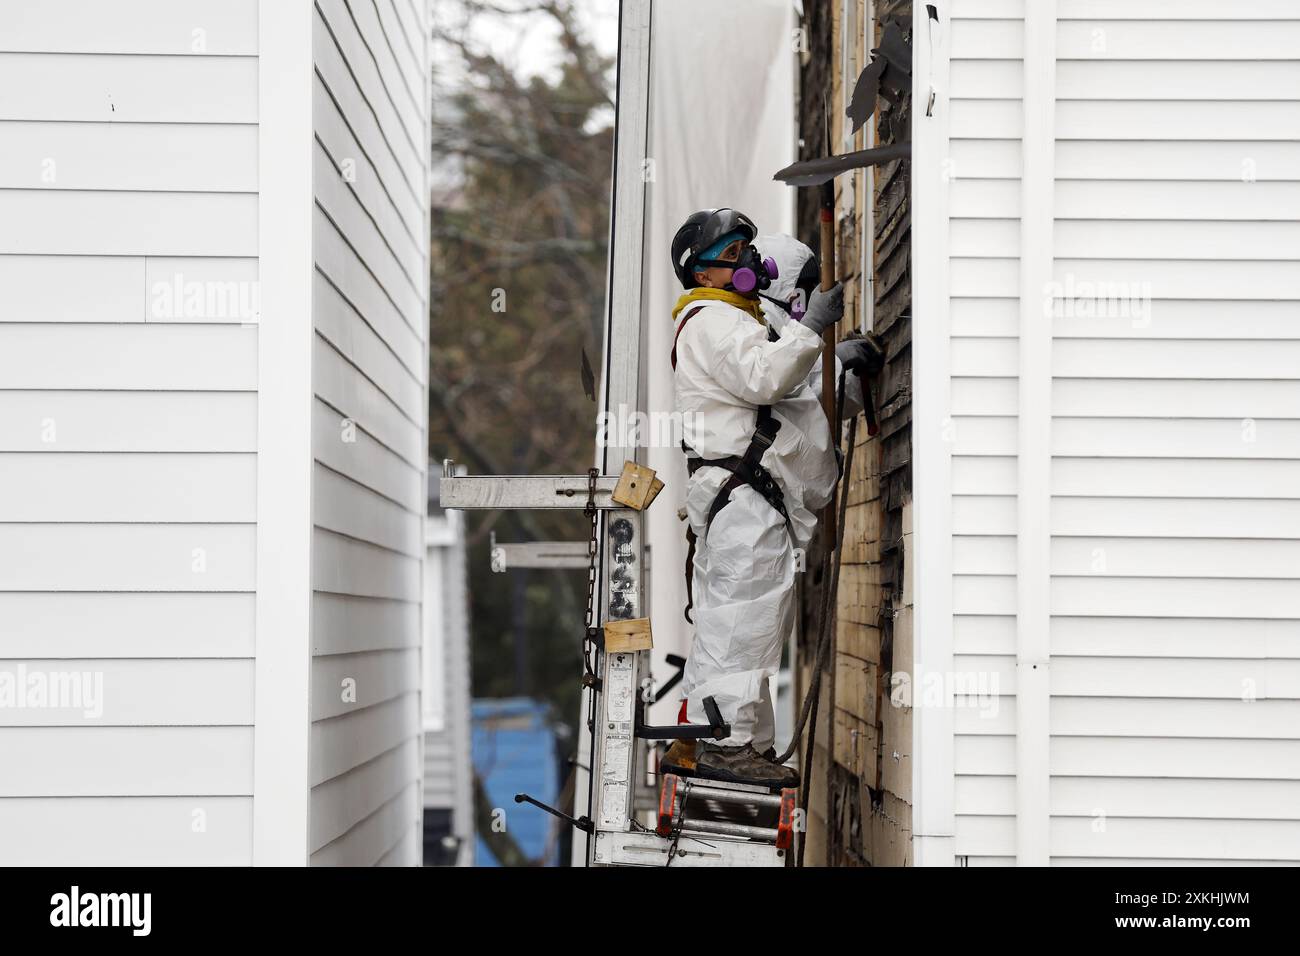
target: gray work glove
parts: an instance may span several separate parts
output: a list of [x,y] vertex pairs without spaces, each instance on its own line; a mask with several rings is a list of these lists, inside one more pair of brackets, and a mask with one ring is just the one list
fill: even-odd
[[843,286],[838,283],[828,291],[814,290],[809,299],[808,307],[801,320],[801,324],[820,336],[826,328],[835,324],[843,316]]
[[847,339],[837,344],[835,354],[842,367],[862,377],[870,377],[877,374],[883,368],[885,361],[885,352],[878,339],[869,333],[863,336]]

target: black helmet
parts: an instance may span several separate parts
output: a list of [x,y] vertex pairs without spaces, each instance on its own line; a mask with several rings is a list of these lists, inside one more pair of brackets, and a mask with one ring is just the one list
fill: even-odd
[[702,210],[691,214],[677,232],[672,240],[671,251],[674,271],[684,288],[693,288],[696,284],[694,279],[695,261],[698,255],[729,233],[738,231],[751,243],[759,233],[752,221],[742,213],[730,208]]

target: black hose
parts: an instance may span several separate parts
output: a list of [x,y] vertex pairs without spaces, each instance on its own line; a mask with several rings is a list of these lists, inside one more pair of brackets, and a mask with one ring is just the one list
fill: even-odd
[[[799,803],[807,815],[811,790],[812,768],[815,749],[816,719],[820,696],[820,684],[834,631],[837,594],[841,563],[842,547],[848,505],[846,493],[840,493],[834,548],[830,555],[830,575],[825,593],[821,622],[822,628],[814,669],[810,682],[808,694],[803,703],[799,724],[787,750],[777,758],[776,763],[782,764],[791,757],[799,745],[806,728],[808,735]],[[847,450],[844,455],[843,471],[837,484],[837,490],[850,473],[856,440],[857,415],[853,415],[849,424]],[[799,839],[796,866],[802,867],[806,842],[806,825]],[[837,408],[842,408],[846,372],[842,372],[837,387],[838,397]]]
[[[810,685],[810,694],[812,702],[812,721],[808,727],[808,741],[800,804],[807,811],[809,803],[812,764],[815,747],[816,713],[820,696],[820,678],[834,631],[837,590],[841,563],[841,546],[845,527],[847,507],[847,494],[841,494],[838,527],[837,543],[832,562],[832,573],[823,621],[823,631],[818,657],[818,668]],[[849,424],[848,449],[845,455],[845,475],[851,466],[856,435],[857,416],[853,416]],[[805,840],[800,839],[797,864],[802,868]]]
[[[818,694],[813,692],[819,689],[820,677],[829,647],[835,606],[835,595],[838,583],[840,546],[842,539],[846,510],[841,496],[841,506],[838,518],[838,532],[832,558],[831,573],[833,580],[825,595],[822,619],[822,634],[819,640],[816,664],[810,686],[810,691],[801,708],[801,714],[790,744],[786,750],[776,758],[775,763],[784,764],[798,748]],[[848,450],[845,456],[843,474],[848,475],[853,453],[857,419],[855,415],[850,423],[850,437]],[[837,407],[843,408],[843,395],[847,371],[842,371],[837,386],[838,397]],[[843,476],[836,483],[837,490]]]

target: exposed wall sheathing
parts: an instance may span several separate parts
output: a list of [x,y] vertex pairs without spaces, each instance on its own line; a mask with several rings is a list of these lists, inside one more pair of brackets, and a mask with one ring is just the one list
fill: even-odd
[[[846,287],[846,316],[840,336],[865,321],[887,345],[887,366],[874,388],[881,429],[876,438],[867,437],[865,420],[859,419],[853,464],[841,488],[848,500],[832,668],[823,676],[805,857],[807,865],[905,865],[911,863],[911,710],[890,705],[890,673],[911,670],[911,604],[907,576],[911,483],[909,162],[898,161],[876,169],[873,188],[866,170],[836,178],[837,277]],[[858,74],[869,58],[863,26],[870,12],[863,0],[810,5],[804,21],[807,52],[801,64],[800,159],[826,154],[825,120],[828,111],[833,152],[868,147],[865,127],[849,139],[844,108]],[[814,544],[804,578],[800,686],[806,692],[820,627],[822,580],[820,549]],[[877,145],[906,141],[910,135],[910,96],[894,104],[881,98],[874,122]],[[881,0],[871,29],[877,43],[883,23],[892,17],[910,35],[911,0]],[[800,190],[798,216],[801,238],[817,236],[817,189]],[[862,243],[869,227],[873,234],[865,258]],[[874,309],[863,308],[866,296],[874,298]],[[867,217],[867,201],[873,202],[874,216]]]

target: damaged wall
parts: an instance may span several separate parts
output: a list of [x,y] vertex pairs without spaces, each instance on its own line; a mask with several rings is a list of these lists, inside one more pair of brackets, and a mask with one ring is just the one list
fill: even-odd
[[[1149,0],[937,0],[933,27],[914,37],[915,90],[935,97],[908,136],[905,107],[879,119],[879,140],[914,138],[915,185],[907,162],[878,170],[873,226],[862,223],[862,174],[837,179],[840,270],[852,303],[860,300],[856,236],[873,236],[875,328],[888,342],[889,365],[880,384],[881,436],[863,443],[846,487],[850,507],[839,598],[836,664],[825,681],[806,861],[815,864],[1051,865],[1263,864],[1299,861],[1300,654],[1295,559],[1300,548],[1297,287],[1297,152],[1294,99],[1300,18],[1293,4],[1260,1],[1223,13],[1219,4]],[[864,62],[844,62],[862,5],[847,0],[812,14],[801,110],[805,156],[822,155],[822,101],[830,102],[835,153],[853,147],[840,138],[844,83]],[[938,680],[942,707],[891,708],[889,674],[908,674],[919,698]],[[817,196],[806,189],[799,221],[811,224]],[[911,335],[912,294],[925,321]],[[881,17],[911,7],[880,1]]]
[[[837,277],[846,287],[846,316],[840,336],[857,327],[874,330],[886,345],[887,365],[874,389],[881,428],[876,438],[867,438],[865,419],[859,419],[854,461],[842,489],[848,497],[832,669],[823,677],[805,860],[808,865],[905,865],[911,863],[911,710],[890,705],[890,673],[910,668],[911,600],[905,568],[910,554],[910,319],[911,309],[909,200],[910,163],[905,160],[836,177]],[[810,3],[804,22],[807,51],[801,61],[800,159],[826,155],[825,116],[829,112],[833,153],[904,141],[910,137],[910,97],[878,100],[874,140],[869,141],[867,126],[853,134],[844,112],[859,72],[870,60],[869,48],[878,46],[884,23],[892,19],[910,36],[911,1]],[[815,656],[822,577],[819,546],[815,542],[804,579],[801,653],[805,663]],[[798,215],[801,236],[816,236],[817,189],[800,189]],[[807,691],[810,662],[800,670],[800,690]]]
[[361,6],[356,13],[339,0],[321,0],[315,6],[313,45],[314,219],[312,547],[311,788],[309,849],[311,865],[419,865],[422,849],[420,662],[423,532],[426,511],[428,303],[428,55],[429,11],[422,5],[398,13]]

